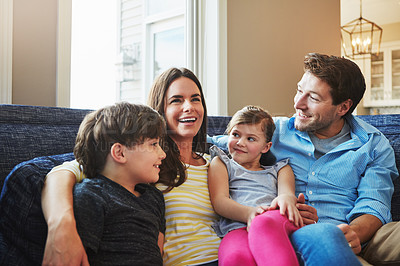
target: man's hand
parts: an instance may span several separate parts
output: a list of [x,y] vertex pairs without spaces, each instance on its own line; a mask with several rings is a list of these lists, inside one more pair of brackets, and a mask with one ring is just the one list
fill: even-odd
[[77,232],[74,222],[67,222],[60,220],[60,222],[53,226],[49,226],[48,234],[45,249],[44,256],[42,265],[81,265],[85,266],[89,265],[88,259],[84,248],[80,238]]
[[304,225],[313,224],[317,222],[318,222],[318,218],[317,211],[314,207],[308,206],[310,205],[305,204],[305,198],[303,193],[300,193],[298,197],[296,206],[299,211],[301,216],[303,219],[303,223]]
[[352,229],[350,225],[346,224],[341,224],[337,226],[342,230],[349,245],[352,249],[355,254],[357,254],[361,252],[361,245],[360,240],[356,232]]

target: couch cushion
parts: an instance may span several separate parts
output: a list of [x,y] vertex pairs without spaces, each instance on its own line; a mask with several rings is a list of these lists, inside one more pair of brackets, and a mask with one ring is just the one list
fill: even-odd
[[0,105],[0,190],[6,177],[15,166],[20,163],[37,157],[68,153],[73,151],[77,131],[83,118],[90,110],[74,109],[68,108],[33,106],[9,105]]
[[0,198],[0,265],[40,265],[43,257],[44,248],[47,235],[47,225],[44,219],[41,207],[41,192],[46,174],[55,166],[63,163],[64,161],[73,160],[75,156],[71,153],[66,154],[40,157],[21,163],[14,168],[6,178]]

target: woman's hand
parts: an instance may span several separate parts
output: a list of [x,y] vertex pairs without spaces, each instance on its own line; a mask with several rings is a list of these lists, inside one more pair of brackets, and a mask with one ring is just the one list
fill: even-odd
[[89,265],[86,253],[76,228],[75,217],[74,219],[72,192],[75,181],[75,177],[70,171],[64,170],[59,171],[48,174],[42,192],[42,208],[44,216],[48,226],[48,232],[43,261],[43,265]]
[[269,210],[278,209],[279,207],[281,215],[285,215],[286,214],[289,220],[290,221],[294,223],[296,227],[302,227],[303,225],[303,220],[297,207],[296,206],[297,200],[298,200],[294,195],[290,194],[281,194],[275,198],[272,202],[271,205],[268,209]]
[[297,197],[297,202],[296,206],[302,218],[304,226],[305,225],[318,223],[318,219],[317,210],[313,207],[306,204],[305,203],[305,198],[303,193],[300,193],[298,199]]

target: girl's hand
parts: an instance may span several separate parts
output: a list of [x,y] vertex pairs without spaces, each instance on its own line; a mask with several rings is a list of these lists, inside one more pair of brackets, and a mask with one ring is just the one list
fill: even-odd
[[296,206],[297,201],[297,197],[295,195],[289,194],[282,194],[278,196],[272,201],[270,208],[269,206],[268,210],[278,209],[279,207],[281,215],[285,215],[286,214],[289,220],[290,221],[294,223],[296,227],[302,227],[303,225],[303,220],[301,216],[299,211]]
[[249,231],[250,227],[252,221],[256,216],[261,214],[268,210],[269,207],[267,206],[260,206],[256,207],[249,207],[250,209],[248,216],[247,223],[247,231]]

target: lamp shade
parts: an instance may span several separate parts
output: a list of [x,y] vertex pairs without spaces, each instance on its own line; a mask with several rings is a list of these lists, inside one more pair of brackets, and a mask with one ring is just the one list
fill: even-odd
[[383,31],[381,27],[374,23],[362,17],[358,18],[348,23],[341,27],[341,36],[342,44],[346,57],[354,58],[359,55],[375,54],[379,54],[381,40]]

